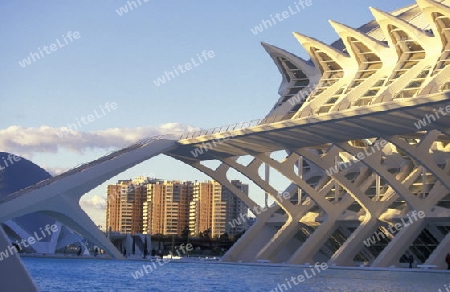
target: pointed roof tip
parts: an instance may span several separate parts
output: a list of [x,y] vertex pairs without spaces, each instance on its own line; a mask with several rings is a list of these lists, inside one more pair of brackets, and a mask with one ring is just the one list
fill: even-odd
[[372,6],[369,6],[369,10],[373,13],[377,13],[382,12],[381,10]]
[[304,46],[305,43],[311,40],[310,39],[310,38],[305,35],[302,34],[297,32],[293,32],[293,34],[294,36],[301,45]]
[[309,37],[298,32],[293,32],[294,37],[296,37],[299,41],[301,40],[305,40],[310,39]]
[[278,48],[274,46],[265,42],[261,41],[261,44],[264,49],[269,53],[271,53],[268,51],[272,51],[277,49]]
[[330,24],[336,31],[347,30],[350,28],[346,25],[333,20],[328,20],[328,21]]
[[261,44],[265,51],[270,55],[277,49],[276,47],[272,45],[265,42],[261,41]]
[[274,46],[270,44],[263,41],[260,42],[263,47],[274,47]]
[[293,32],[294,37],[304,46],[305,43],[309,43],[322,44],[326,46],[329,46],[314,38],[297,32]]
[[334,23],[338,23],[336,21],[329,19],[328,21],[332,26]]
[[375,8],[371,6],[369,8],[371,12],[374,16],[376,18],[381,16],[382,17],[389,13],[387,13],[379,9]]

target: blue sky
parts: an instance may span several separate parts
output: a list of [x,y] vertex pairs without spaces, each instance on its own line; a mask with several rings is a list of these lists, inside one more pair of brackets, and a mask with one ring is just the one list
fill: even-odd
[[[356,28],[373,19],[368,7],[372,6],[387,12],[414,3],[410,0],[312,0],[312,5],[256,35],[250,31],[263,21],[294,6],[299,0],[257,1],[152,1],[136,0],[137,7],[121,16],[115,11],[126,5],[128,1],[86,1],[34,1],[1,1],[0,6],[0,96],[3,106],[0,116],[0,150],[14,153],[28,158],[54,174],[96,158],[146,135],[175,132],[180,133],[198,128],[209,128],[264,117],[278,98],[277,92],[281,79],[276,66],[260,45],[261,40],[308,59],[307,54],[291,34],[296,31],[330,43],[338,38],[328,22],[329,18]],[[160,156],[144,163],[112,179],[109,183],[143,174],[152,174],[165,179],[205,180],[206,176],[171,158]],[[214,57],[160,86],[156,86],[153,81],[174,67],[186,63],[205,51],[214,51]],[[83,197],[85,209],[98,224],[104,224],[103,211],[96,202],[105,196],[105,183]],[[117,108],[82,126],[73,134],[62,138],[57,135],[65,126],[102,109],[108,101],[117,103]],[[23,67],[18,63],[33,53],[39,54],[39,47],[44,56]],[[262,191],[251,185],[251,197],[262,203]],[[285,182],[280,180],[273,183],[281,192]],[[78,39],[68,39],[68,33],[79,33]],[[58,42],[63,46],[55,45],[47,53],[42,49]]]

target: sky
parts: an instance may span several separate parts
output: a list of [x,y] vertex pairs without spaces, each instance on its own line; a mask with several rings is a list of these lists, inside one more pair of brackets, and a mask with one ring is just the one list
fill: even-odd
[[[261,46],[261,42],[272,44],[308,60],[308,55],[291,33],[299,32],[329,44],[339,38],[327,21],[334,20],[356,28],[372,20],[370,6],[389,12],[404,6],[413,4],[413,0],[310,0],[301,5],[300,0],[218,1],[195,0],[191,1],[117,0],[37,1],[36,0],[0,1],[0,100],[3,104],[0,116],[0,151],[10,152],[31,160],[54,175],[126,146],[143,137],[164,134],[177,134],[262,118],[268,113],[279,97],[278,93],[281,77],[273,61]],[[207,176],[175,159],[162,155],[145,162],[109,180],[84,196],[80,204],[97,224],[104,226],[106,186],[120,179],[129,179],[140,175],[153,176],[163,179],[190,180],[208,180]],[[244,177],[232,172],[231,176],[250,184],[250,197],[262,205],[264,192]],[[288,183],[281,176],[273,175],[270,180],[281,193]],[[275,25],[256,33],[255,28],[273,17]],[[289,11],[281,22],[275,14]],[[177,66],[190,63],[190,69],[180,70]]]

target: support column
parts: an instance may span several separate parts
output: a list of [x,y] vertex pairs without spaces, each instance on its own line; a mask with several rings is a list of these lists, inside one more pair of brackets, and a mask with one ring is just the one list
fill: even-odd
[[407,142],[396,136],[386,137],[386,141],[387,140],[405,152],[416,160],[424,167],[428,170],[450,191],[450,176],[443,170],[438,167],[434,162],[429,152],[429,149],[440,133],[436,130],[432,130],[425,135],[417,147],[414,147],[408,144]]
[[[419,220],[414,220],[417,219],[412,217],[413,223],[404,226],[395,236],[392,240],[375,260],[372,265],[374,267],[388,267],[392,265],[396,265],[405,251],[420,234],[427,224],[426,218],[417,218]],[[438,181],[431,191],[429,197],[421,201],[421,208],[415,210],[418,212],[421,211],[425,213],[425,217],[429,213],[434,206],[447,195],[446,187],[444,186]],[[409,220],[405,222],[409,224]]]
[[[362,223],[350,236],[345,242],[332,257],[329,262],[329,265],[346,266],[350,266],[353,264],[353,260],[356,254],[362,250],[364,246],[363,242],[369,238],[378,229],[379,223],[376,217],[372,217]],[[366,213],[366,217],[370,217],[370,215]]]
[[275,237],[273,237],[257,255],[258,259],[268,259],[270,260],[279,249],[282,248],[282,245],[289,241],[299,230],[299,221],[315,204],[310,200],[307,205],[303,205],[299,208],[298,212],[293,215],[292,219],[289,219],[277,233]]
[[378,257],[374,261],[371,266],[374,267],[385,267],[396,266],[399,262],[400,257],[404,254],[405,251],[420,234],[426,226],[426,222],[425,218],[417,220],[419,221],[412,223],[412,225],[404,227],[396,234],[393,240],[386,246]]
[[436,265],[441,269],[447,269],[447,266],[445,260],[446,255],[450,252],[449,250],[450,242],[450,233],[448,233],[436,248],[425,262],[424,264],[427,265]]
[[[310,202],[304,206],[293,205],[290,201],[284,201],[279,198],[275,189],[258,175],[258,167],[263,163],[256,157],[246,168],[242,165],[238,164],[235,160],[229,159],[224,159],[223,161],[247,177],[273,197],[273,198],[280,207],[284,209],[288,218],[282,227],[264,246],[257,255],[257,258],[262,259],[273,259],[276,251],[281,249],[293,236],[293,232],[295,235],[295,230],[298,226],[298,222],[303,215],[299,214],[299,210],[304,210],[303,214],[307,212],[314,204]],[[271,165],[266,163],[266,167]]]
[[[351,235],[331,258],[329,264],[332,265],[350,265],[354,257],[363,247],[363,241],[370,237],[376,230],[379,225],[378,218],[392,202],[396,200],[398,197],[392,188],[389,189],[383,201],[378,200],[374,201],[364,195],[364,189],[360,189],[353,183],[347,180],[344,175],[345,171],[333,174],[334,180],[344,187],[347,191],[362,207],[366,212],[366,218],[358,228]],[[320,158],[301,148],[295,151],[322,169],[326,169],[331,167],[334,159],[331,159],[339,154],[338,148],[331,148],[324,157]],[[421,172],[417,169],[403,180],[402,185],[407,186],[413,183]],[[363,161],[371,168],[371,161]],[[365,188],[370,187],[368,184]]]
[[[255,240],[260,234],[266,226],[266,224],[269,219],[278,208],[272,208],[266,212],[262,213],[258,216],[256,220],[249,230],[247,230],[231,248],[222,256],[221,260],[227,262],[234,262],[242,260],[242,254]],[[255,250],[253,254],[256,260],[256,254],[259,250]],[[253,255],[245,255],[250,258],[253,258]]]
[[[245,232],[241,237],[226,253],[222,258],[222,261],[226,261],[230,262],[235,261],[242,260],[243,256],[242,253],[245,252],[248,247],[262,232],[265,227],[266,229],[266,223],[277,209],[278,208],[270,208],[259,214],[253,213],[257,218],[255,222],[250,229]],[[259,208],[259,205],[239,190],[232,184],[231,184],[226,175],[231,166],[224,163],[222,163],[215,171],[203,165],[199,162],[191,163],[184,161],[182,161],[201,171],[229,189],[248,206],[250,210],[254,210],[255,208]],[[251,254],[246,254],[245,258],[249,260],[256,259],[256,254],[259,250],[253,250]],[[234,162],[236,158],[230,158],[229,163]]]
[[323,222],[320,225],[307,240],[291,257],[288,262],[290,264],[299,264],[312,263],[314,255],[316,254],[327,240],[336,229],[338,226],[335,215],[334,217],[329,217]]

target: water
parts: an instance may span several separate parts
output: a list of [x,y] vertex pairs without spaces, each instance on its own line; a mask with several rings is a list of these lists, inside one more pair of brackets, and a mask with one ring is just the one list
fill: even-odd
[[[256,265],[243,265],[200,262],[190,263],[170,262],[162,266],[156,264],[156,269],[146,274],[142,269],[143,277],[135,280],[131,274],[142,268],[143,264],[149,265],[151,262],[133,261],[64,259],[23,258],[24,263],[42,291],[103,291],[108,292],[115,291],[162,291],[166,292],[177,291],[255,291],[280,292],[274,289],[280,284],[285,284],[288,289],[283,291],[313,291],[322,292],[335,291],[356,292],[363,291],[383,292],[440,291],[446,291],[444,285],[448,285],[450,281],[448,273],[434,273],[402,271],[378,271],[327,269],[297,285],[290,281],[290,289],[285,279],[305,274],[305,269],[298,267],[280,267]],[[310,269],[306,269],[308,275],[312,275]]]

